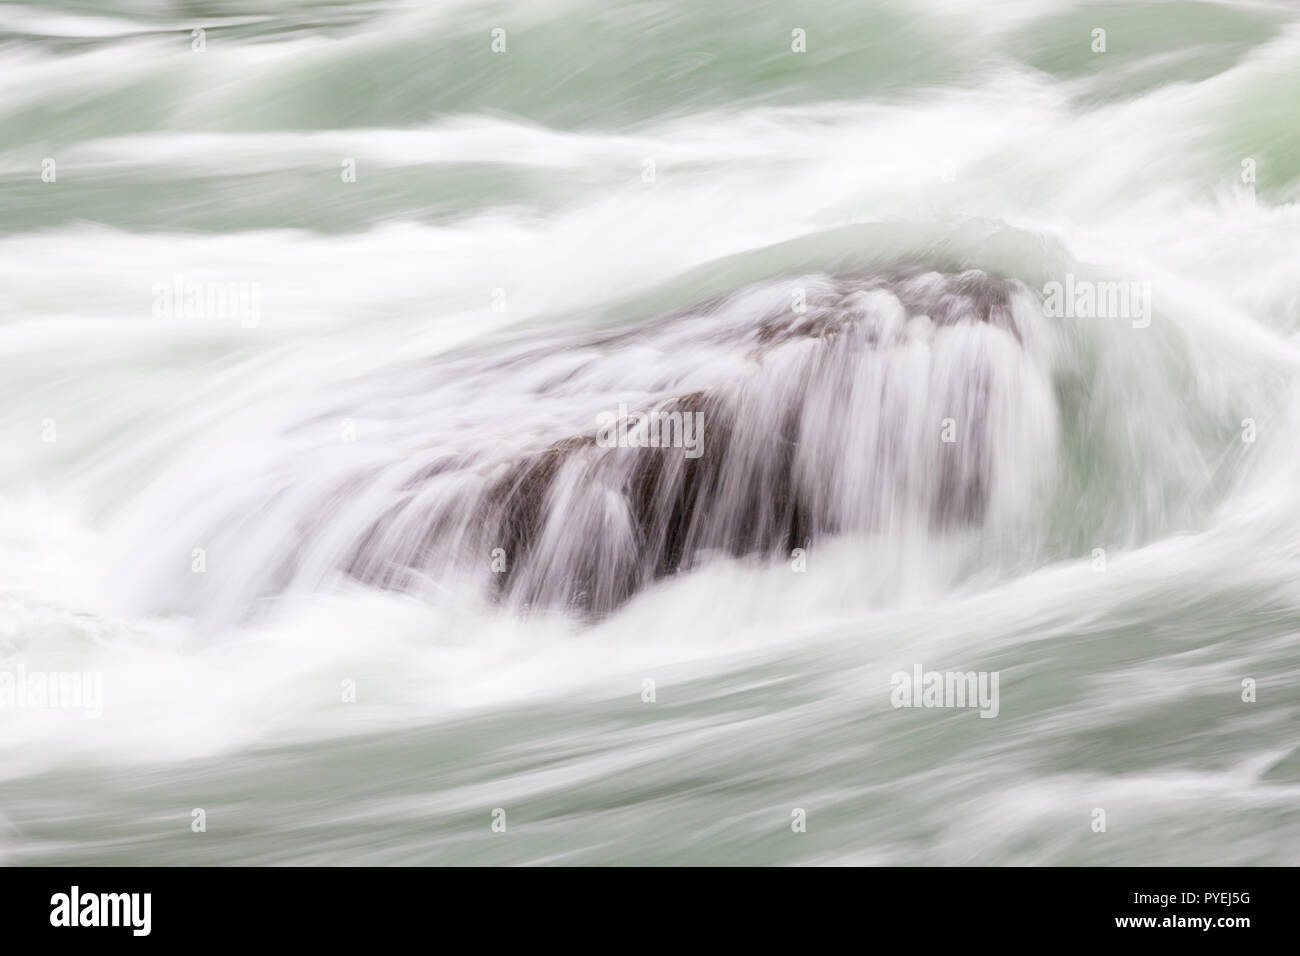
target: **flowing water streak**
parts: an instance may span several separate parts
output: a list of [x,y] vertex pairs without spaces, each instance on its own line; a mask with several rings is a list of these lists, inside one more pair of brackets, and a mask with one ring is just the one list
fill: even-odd
[[[0,290],[0,668],[102,673],[104,713],[0,711],[0,856],[14,862],[1295,862],[1300,836],[1296,696],[1300,563],[1295,332],[1299,331],[1300,33],[1287,3],[965,3],[599,4],[296,5],[272,15],[248,3],[202,25],[142,1],[94,9],[15,4],[0,14]],[[891,708],[890,677],[914,667],[1001,673],[999,715]],[[704,414],[704,450],[601,447],[597,416],[620,407]],[[1066,279],[1150,283],[1152,320],[1045,316],[1041,290]],[[245,290],[243,313],[158,301],[186,283]],[[191,809],[209,810],[209,834],[190,833]],[[489,831],[494,806],[508,810],[508,837]],[[1108,29],[1108,53],[1089,50],[1094,26]],[[791,809],[808,810],[808,833],[790,832]],[[1108,810],[1108,834],[1089,829],[1095,808]],[[498,540],[511,570],[490,568]]]
[[[266,444],[283,449],[253,473],[232,475],[206,455],[143,501],[150,524],[138,535],[149,569],[136,575],[142,604],[238,618],[260,597],[286,590],[318,590],[339,572],[390,589],[415,590],[462,574],[515,605],[609,612],[660,577],[690,571],[711,553],[784,559],[834,535],[875,534],[901,558],[930,558],[929,539],[958,527],[1000,539],[1017,531],[1032,545],[1032,521],[1057,451],[1049,349],[1035,342],[1042,306],[1027,289],[973,272],[961,275],[807,277],[761,284],[629,329],[551,340],[361,381],[305,422],[292,422]],[[222,564],[198,577],[185,560],[195,540],[222,556]],[[157,508],[164,493],[177,507]]]

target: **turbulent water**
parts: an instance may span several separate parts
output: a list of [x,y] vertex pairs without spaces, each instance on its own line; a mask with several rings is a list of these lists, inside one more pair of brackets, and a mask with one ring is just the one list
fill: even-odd
[[[1300,858],[1300,12],[1290,3],[879,0],[869,3],[314,3],[185,5],[122,0],[0,7],[0,863],[1289,864]],[[900,706],[898,674],[992,674],[996,699],[983,706]],[[32,690],[84,676],[77,702]]]

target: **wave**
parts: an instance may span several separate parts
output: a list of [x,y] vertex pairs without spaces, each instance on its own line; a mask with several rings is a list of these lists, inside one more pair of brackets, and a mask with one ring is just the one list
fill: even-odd
[[[1144,325],[1121,318],[1060,318],[1047,313],[1042,290],[1058,275],[1086,284],[1105,274],[1032,236],[994,223],[847,227],[715,262],[601,313],[565,323],[549,318],[428,363],[394,367],[311,398],[270,425],[241,421],[227,443],[212,445],[147,490],[120,539],[129,553],[152,552],[132,567],[129,591],[142,597],[135,607],[237,622],[281,594],[326,589],[343,577],[436,600],[486,598],[516,609],[557,608],[602,615],[656,581],[721,557],[788,561],[836,535],[870,539],[873,552],[929,581],[951,587],[972,573],[1020,573],[1100,547],[1130,547],[1201,525],[1248,470],[1238,430],[1243,408],[1260,415],[1284,394],[1295,355],[1273,354],[1271,374],[1247,339],[1223,336],[1203,306],[1164,291]],[[1016,266],[1032,283],[972,268],[970,260]],[[908,243],[927,252],[930,269],[908,263]],[[796,272],[812,260],[858,271]],[[701,300],[651,318],[656,303]],[[189,566],[198,552],[214,557],[200,575]]]
[[[1035,496],[1033,474],[1053,461],[1054,420],[1048,375],[1032,355],[1032,299],[1022,287],[974,273],[946,277],[931,273],[907,277],[814,275],[751,287],[630,329],[558,341],[357,384],[343,401],[280,433],[280,466],[246,481],[245,502],[166,518],[174,542],[203,542],[239,573],[190,576],[204,595],[247,607],[250,582],[271,582],[271,590],[319,586],[332,573],[344,572],[367,583],[404,589],[474,568],[513,604],[611,609],[656,578],[685,571],[709,553],[787,555],[831,534],[876,532],[907,540],[949,528],[1007,521]],[[231,493],[235,482],[208,466],[206,478]],[[175,562],[177,549],[154,541],[163,560]],[[152,581],[148,592],[177,594]]]
[[[1300,625],[1299,274],[1299,34],[1291,1],[1103,3],[1044,0],[885,0],[879,3],[313,3],[114,1],[0,8],[0,369],[0,668],[103,674],[103,715],[9,709],[0,724],[5,862],[206,862],[496,862],[1287,863],[1300,839],[1293,695]],[[889,675],[917,666],[1001,673],[1000,715],[892,709]],[[189,285],[256,292],[258,322],[157,300]],[[197,799],[198,776],[215,821],[247,838],[199,841],[166,821]],[[485,807],[508,804],[513,836],[485,847]],[[1119,288],[1138,290],[1138,313],[1093,314]],[[809,832],[788,838],[790,807],[809,810]],[[1087,827],[1095,807],[1112,813],[1110,837]]]

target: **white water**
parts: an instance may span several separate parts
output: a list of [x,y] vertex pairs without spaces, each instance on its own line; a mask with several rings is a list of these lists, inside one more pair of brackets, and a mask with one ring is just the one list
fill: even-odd
[[[22,709],[0,712],[0,850],[16,861],[1222,862],[1294,862],[1299,835],[1295,699],[1300,558],[1295,445],[1300,279],[1295,104],[1300,34],[1282,18],[1199,45],[1206,76],[1161,75],[1161,42],[1204,10],[1160,11],[1113,37],[1116,66],[1052,72],[1022,52],[1075,41],[1047,4],[992,4],[978,14],[934,3],[900,32],[860,32],[863,95],[776,82],[697,101],[687,67],[682,108],[643,99],[631,64],[620,93],[492,91],[493,62],[476,63],[445,107],[396,85],[382,105],[355,81],[355,102],[310,94],[325,74],[398,57],[407,36],[487,44],[488,25],[409,10],[222,44],[191,54],[188,32],[124,35],[116,21],[60,19],[8,44],[0,102],[5,233],[0,237],[0,587],[0,667],[103,672],[104,716]],[[812,356],[800,340],[757,367],[735,340],[802,286],[897,269],[988,272],[1020,282],[1026,348],[982,325],[863,358],[800,396],[815,412],[800,453],[851,532],[818,538],[800,575],[781,554],[722,557],[645,588],[600,619],[504,606],[448,566],[402,592],[376,591],[339,573],[345,555],[406,478],[448,453],[469,464],[428,491],[385,556],[403,552],[438,502],[467,520],[482,466],[548,445],[626,399],[653,401],[696,388],[734,388],[757,456]],[[935,530],[919,518],[942,486],[921,439],[977,373],[991,376],[995,410],[969,438],[996,458],[993,507],[976,526]],[[890,709],[889,676],[914,665],[1003,672],[1001,716]],[[1151,282],[1153,322],[1048,319],[1033,310],[1043,284],[1066,275]],[[156,318],[154,288],[176,277],[259,283],[261,320]],[[876,90],[889,44],[948,49],[968,77],[911,77],[906,90]],[[630,548],[584,524],[590,502],[556,517],[561,549],[536,574]],[[650,321],[757,282],[764,291],[699,322],[651,327]],[[897,429],[916,453],[894,473],[873,456],[877,429]],[[531,388],[585,353],[583,375],[540,399]],[[509,808],[515,843],[484,844],[494,806]],[[714,50],[764,35],[720,16]],[[850,383],[898,382],[897,400],[875,406]],[[361,494],[336,495],[341,475],[382,472]],[[189,810],[211,810],[209,843],[190,841]],[[70,32],[106,39],[70,50],[39,39]],[[811,814],[805,843],[787,841],[794,806]],[[576,5],[529,14],[529,22],[585,16]],[[502,361],[540,349],[549,358],[512,371]],[[1111,813],[1109,835],[1087,828],[1097,806]],[[358,422],[359,442],[337,441],[342,418]],[[789,46],[784,17],[772,16],[775,49]],[[38,181],[44,157],[58,159],[58,182]],[[576,41],[556,62],[601,55]],[[1259,681],[1259,701],[1240,702],[1242,678]],[[1258,160],[1259,183],[1240,182],[1245,157]],[[193,547],[207,549],[208,573],[191,573]],[[357,160],[358,182],[339,180],[344,157]],[[657,680],[657,703],[640,701],[644,678]],[[642,330],[584,353],[574,345]],[[356,681],[357,703],[341,703],[341,681]],[[590,123],[565,105],[590,96]],[[267,572],[293,561],[289,588]]]

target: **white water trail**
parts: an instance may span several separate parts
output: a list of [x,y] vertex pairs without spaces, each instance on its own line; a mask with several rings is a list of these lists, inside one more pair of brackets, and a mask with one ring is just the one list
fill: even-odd
[[[496,591],[511,605],[608,612],[659,577],[692,571],[712,553],[788,560],[834,535],[876,535],[902,568],[897,587],[942,580],[931,538],[979,528],[994,542],[1018,533],[1031,545],[1055,459],[1055,406],[1040,304],[1028,290],[974,273],[948,278],[933,273],[892,277],[799,277],[758,286],[625,330],[546,340],[358,381],[295,421],[212,448],[146,495],[126,552],[150,555],[133,573],[139,608],[194,613],[228,623],[246,616],[257,600],[286,591],[318,591],[344,574],[371,585],[427,593],[430,600],[475,600]],[[188,565],[195,548],[204,551],[202,574]],[[473,583],[469,594],[449,587],[456,577]]]
[[[1295,389],[1300,318],[1296,34],[1283,4],[1151,5],[1122,21],[1109,62],[1074,53],[1073,14],[1048,3],[872,5],[851,30],[811,29],[815,71],[787,74],[788,24],[712,6],[650,35],[574,4],[533,6],[511,33],[519,59],[485,66],[462,52],[486,47],[481,24],[454,5],[434,13],[344,8],[219,23],[257,38],[190,52],[189,22],[4,15],[20,38],[0,84],[5,233],[0,236],[0,665],[103,673],[104,716],[24,709],[0,714],[3,837],[13,860],[139,862],[143,844],[154,861],[238,861],[1291,862],[1300,843],[1294,739],[1300,563]],[[646,450],[590,447],[573,454],[530,508],[491,495],[498,476],[594,429],[600,412],[659,408],[707,393],[704,447],[729,434],[716,491],[678,535],[693,558],[662,574],[678,487],[647,509],[628,490]],[[889,674],[915,665],[1003,671],[1000,718],[891,710]],[[1150,282],[1153,321],[1049,319],[1040,308],[1043,284],[1065,278]],[[257,283],[261,321],[154,314],[155,287],[176,281]],[[166,828],[204,798],[258,838],[198,848]],[[934,307],[969,269],[1007,290],[1008,324],[967,303],[942,320]],[[507,800],[534,816],[509,848],[475,843],[483,809]],[[490,566],[500,527],[535,514],[532,549],[504,580]],[[1087,812],[1111,806],[1124,840],[1089,841]],[[792,568],[794,502],[809,512],[806,572]],[[805,845],[772,842],[802,804],[815,814]],[[1226,16],[1184,42],[1175,16]],[[58,158],[58,185],[36,178],[46,156]],[[337,825],[352,813],[375,822],[365,833]],[[1259,681],[1258,704],[1239,701],[1245,678]],[[339,180],[344,157],[358,161],[357,183]],[[791,311],[793,288],[808,292],[809,313]]]

